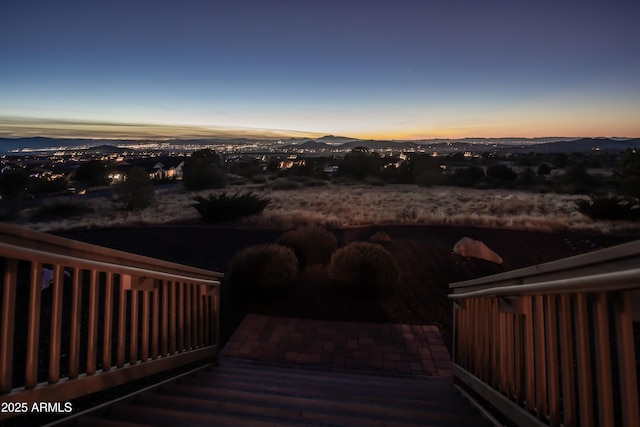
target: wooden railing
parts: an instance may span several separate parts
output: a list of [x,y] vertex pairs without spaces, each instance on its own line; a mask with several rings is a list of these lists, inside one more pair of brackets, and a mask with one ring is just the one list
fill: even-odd
[[25,408],[33,402],[62,402],[198,361],[215,361],[218,355],[219,319],[219,288],[222,274],[79,242],[0,223],[0,400],[9,411],[0,412],[0,420],[19,413],[20,407],[8,403],[18,403]]
[[638,350],[640,333],[637,329],[639,300],[640,278],[640,241],[529,268],[450,285],[454,302],[454,373],[456,380],[471,389],[518,426],[640,426],[638,379]]

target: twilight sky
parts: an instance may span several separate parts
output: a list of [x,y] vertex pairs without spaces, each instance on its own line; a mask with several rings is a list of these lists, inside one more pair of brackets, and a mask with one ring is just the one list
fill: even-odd
[[605,1],[443,0],[181,0],[1,0],[0,5],[0,136],[154,137],[223,135],[334,134],[354,137],[408,139],[445,137],[566,136],[640,136],[640,3],[636,0]]

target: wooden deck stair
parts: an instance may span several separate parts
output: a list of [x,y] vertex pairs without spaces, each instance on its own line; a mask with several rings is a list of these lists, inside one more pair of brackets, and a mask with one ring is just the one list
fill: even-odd
[[174,426],[178,425],[237,426],[293,426],[297,425],[364,426],[487,426],[492,425],[457,393],[450,380],[441,378],[384,376],[306,369],[295,367],[258,365],[223,359],[220,366],[200,371],[95,412],[80,417],[71,425],[96,427],[105,426]]

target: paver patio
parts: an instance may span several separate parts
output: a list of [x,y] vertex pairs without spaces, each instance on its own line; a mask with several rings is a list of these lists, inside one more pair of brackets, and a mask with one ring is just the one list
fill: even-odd
[[276,317],[253,314],[248,314],[234,333],[221,352],[221,357],[258,363],[291,363],[306,366],[316,366],[330,369],[371,371],[391,374],[452,377],[452,363],[448,351],[436,326],[381,323],[343,322]]

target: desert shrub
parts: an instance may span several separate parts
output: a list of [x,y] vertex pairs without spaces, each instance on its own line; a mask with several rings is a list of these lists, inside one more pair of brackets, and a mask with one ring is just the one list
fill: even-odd
[[452,177],[452,180],[455,185],[465,187],[477,187],[479,182],[480,182],[485,178],[485,174],[482,168],[475,166],[469,167],[456,169]]
[[494,164],[487,167],[486,173],[487,177],[497,180],[506,181],[515,181],[518,176],[516,172],[513,169],[506,165],[500,164]]
[[328,268],[329,277],[334,281],[338,292],[344,293],[365,298],[370,298],[388,293],[399,278],[399,268],[394,256],[381,246],[376,244],[363,242],[353,242],[333,253]]
[[25,195],[26,193],[29,181],[29,176],[27,172],[21,169],[10,170],[0,174],[0,193],[4,199],[16,199]]
[[574,163],[567,166],[564,174],[555,177],[554,182],[555,190],[558,192],[573,194],[589,194],[598,184],[597,178],[589,174],[585,166],[579,163]]
[[50,194],[63,192],[68,186],[68,180],[63,177],[50,180],[51,179],[46,178],[31,178],[29,184],[30,191],[34,194]]
[[591,195],[588,200],[580,200],[575,203],[578,211],[592,219],[599,220],[627,220],[636,221],[640,220],[640,204],[636,201],[626,198],[614,195]]
[[195,152],[188,158],[185,161],[183,169],[183,180],[185,188],[189,190],[200,190],[214,188],[222,188],[226,186],[226,174],[220,165],[220,157],[212,150],[208,149],[204,149]]
[[92,212],[93,209],[83,202],[74,200],[56,200],[44,204],[35,210],[30,217],[32,221],[42,221],[67,218],[72,217],[77,217],[87,213]]
[[226,279],[231,291],[239,297],[245,299],[267,299],[281,295],[292,288],[298,275],[298,260],[290,248],[274,244],[251,246],[235,254],[230,261],[226,275]]
[[543,163],[539,165],[537,169],[537,175],[542,176],[546,176],[551,174],[551,167],[548,165],[544,163]]
[[250,193],[229,195],[222,193],[218,195],[210,195],[206,198],[201,196],[192,197],[197,202],[192,205],[200,214],[205,221],[215,223],[234,220],[242,217],[254,215],[261,213],[271,201],[264,199],[253,193],[249,192]]
[[131,211],[143,209],[152,205],[155,200],[155,189],[148,173],[141,167],[134,167],[129,172],[125,180],[115,186],[115,190],[118,196],[119,201],[124,204],[124,208]]
[[350,153],[346,154],[340,163],[339,168],[337,172],[339,176],[346,176],[358,180],[362,180],[368,176],[379,176],[381,171],[381,160],[379,154],[370,152],[366,147],[354,147]]
[[337,249],[337,240],[333,233],[321,227],[306,227],[286,232],[279,237],[275,243],[292,249],[296,255],[301,266],[305,266],[317,264],[327,264],[331,258],[331,254]]
[[109,183],[107,164],[100,160],[91,160],[82,164],[75,170],[75,180],[79,182],[84,187],[90,187],[108,185]]
[[536,184],[537,174],[530,168],[526,168],[517,176],[517,182],[518,186],[527,188]]

